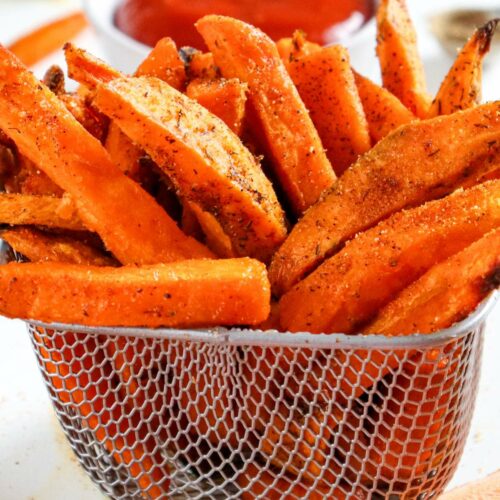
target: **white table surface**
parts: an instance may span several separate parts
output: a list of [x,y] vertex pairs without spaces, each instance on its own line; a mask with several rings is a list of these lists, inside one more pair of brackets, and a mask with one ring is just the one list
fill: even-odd
[[[0,333],[2,340],[0,351],[0,500],[96,500],[104,498],[78,465],[53,414],[23,323],[0,318]],[[500,391],[498,386],[500,350],[500,304],[490,317],[487,327],[483,369],[476,409],[471,431],[461,463],[450,488],[484,476],[500,468]],[[0,0],[0,43],[7,43],[20,33],[78,6],[78,0]],[[426,65],[430,89],[435,91],[452,60],[443,52],[429,33],[427,18],[438,3],[440,9],[459,5],[495,5],[499,2],[484,0],[442,0],[438,2],[427,0],[408,0],[419,31],[419,41]],[[485,70],[484,99],[500,98],[500,60],[495,65],[492,61]],[[76,42],[100,55],[100,48],[92,32],[88,30]],[[371,58],[364,58],[356,62],[359,69],[374,77],[375,66],[366,62]],[[63,61],[59,55],[48,59],[35,69],[40,76],[49,64]]]

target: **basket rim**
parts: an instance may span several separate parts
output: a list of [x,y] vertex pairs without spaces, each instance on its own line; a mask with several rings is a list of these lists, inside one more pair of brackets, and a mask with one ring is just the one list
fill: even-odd
[[315,334],[307,332],[292,333],[273,330],[265,331],[246,328],[175,329],[171,328],[101,327],[56,323],[46,323],[34,320],[26,320],[28,326],[60,331],[68,331],[85,334],[130,337],[149,338],[186,341],[229,346],[248,346],[338,349],[393,349],[426,348],[441,345],[448,341],[457,339],[482,326],[500,298],[500,292],[495,290],[466,318],[450,327],[431,334],[423,334],[417,333],[409,335],[392,336],[373,334]]

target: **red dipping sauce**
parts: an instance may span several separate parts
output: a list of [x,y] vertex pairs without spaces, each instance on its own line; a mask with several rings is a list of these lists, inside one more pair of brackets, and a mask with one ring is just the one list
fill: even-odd
[[194,27],[194,23],[206,14],[219,14],[234,17],[250,23],[260,28],[275,40],[291,36],[296,29],[301,29],[306,32],[308,40],[322,44],[332,43],[355,32],[374,15],[374,0],[313,0],[309,2],[302,0],[124,0],[117,10],[115,20],[117,27],[133,38],[149,46],[154,46],[158,40],[166,36],[173,38],[179,47],[188,46],[203,48],[203,41]]

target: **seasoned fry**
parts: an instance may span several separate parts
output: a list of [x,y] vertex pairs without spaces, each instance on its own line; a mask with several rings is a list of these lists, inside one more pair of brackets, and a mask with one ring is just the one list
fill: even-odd
[[359,74],[354,72],[355,79],[358,91],[364,110],[367,121],[370,135],[374,145],[400,126],[417,119],[391,92]]
[[208,257],[212,255],[203,245],[185,236],[175,223],[150,196],[112,164],[103,146],[79,124],[55,95],[42,84],[7,51],[0,47],[0,126],[15,142],[20,151],[44,171],[55,182],[71,196],[86,227],[100,235],[109,250],[124,264],[141,264],[165,262],[186,258]]
[[42,171],[31,161],[16,150],[13,155],[13,161],[4,176],[3,183],[3,187],[7,193],[19,193],[25,195],[29,195],[53,197],[61,198],[65,192],[56,184]]
[[500,286],[500,229],[495,229],[460,252],[432,268],[423,276],[400,294],[396,299],[381,310],[373,323],[366,329],[366,333],[378,333],[402,335],[413,333],[430,333],[449,326],[467,317],[488,294]]
[[296,30],[294,33],[292,38],[282,38],[275,43],[280,56],[287,69],[289,69],[289,64],[302,57],[322,50],[320,45],[306,40],[306,36],[304,32],[300,30]]
[[364,153],[370,149],[371,145],[367,122],[363,108],[350,65],[348,50],[337,44],[298,58],[289,64],[289,71],[292,78],[319,134],[323,145],[326,149],[327,156],[337,175],[340,175]]
[[32,66],[40,60],[63,47],[66,42],[80,33],[87,25],[87,21],[83,12],[77,12],[45,25],[19,39],[7,48],[22,61],[26,66]]
[[139,183],[143,176],[143,169],[141,163],[141,159],[145,154],[143,150],[132,142],[120,129],[116,124],[111,123],[105,142],[105,147],[113,163],[126,175]]
[[215,64],[213,56],[211,52],[204,53],[188,47],[183,47],[180,51],[180,56],[184,59],[185,69],[189,80],[198,79],[202,79],[209,80],[221,77],[219,68]]
[[283,213],[270,183],[264,175],[255,159],[224,123],[201,106],[158,79],[142,77],[118,79],[99,87],[94,101],[98,108],[114,120],[127,135],[144,149],[173,182],[183,199],[197,203],[202,209],[215,214],[239,255],[250,255],[266,261],[284,239],[286,232]]
[[[180,89],[185,86],[186,76],[184,64],[180,58],[175,43],[169,38],[164,38],[159,41],[135,72],[135,76],[155,76],[165,81],[175,88]],[[142,184],[149,169],[145,168],[141,160],[145,155],[142,149],[134,144],[120,129],[116,124],[111,123],[106,139],[105,146],[114,164],[118,166],[127,176]],[[86,72],[91,73],[90,67],[96,69],[96,80],[99,79],[99,69],[95,64],[95,58],[87,52],[80,49],[71,48],[71,51],[76,51],[87,61]]]
[[0,193],[0,223],[14,225],[35,225],[81,231],[86,230],[86,226],[82,222],[78,216],[76,208],[69,197],[58,198],[50,196],[39,196],[20,194],[12,194]]
[[236,253],[233,248],[231,240],[226,234],[216,218],[210,213],[202,210],[199,206],[194,203],[190,203],[188,205],[194,214],[205,236],[205,243],[217,256],[225,258],[232,258],[237,257]]
[[299,215],[316,202],[324,191],[331,186],[335,179],[335,175],[323,149],[319,136],[297,91],[281,60],[274,42],[259,30],[243,22],[222,16],[205,16],[196,25],[207,45],[212,52],[216,63],[220,68],[223,76],[227,78],[238,78],[249,85],[249,100],[255,110],[259,121],[253,127],[254,132],[263,135],[269,157],[274,166],[275,173],[295,212]]
[[[236,135],[240,136],[243,130],[247,96],[247,86],[236,79],[225,80],[221,78],[211,80],[195,79],[190,82],[186,90],[186,95],[195,100],[213,114],[223,120],[226,124]],[[233,249],[231,241],[215,217],[208,212],[204,211],[196,204],[191,204],[191,210],[195,213],[206,239],[206,244],[216,255],[228,258],[237,256]]]
[[21,227],[1,232],[1,238],[5,241],[18,253],[23,255],[32,262],[56,262],[94,266],[115,266],[117,261],[107,256],[97,249],[81,241],[76,240],[72,237],[47,233],[34,228],[24,227]]
[[27,319],[35,318],[41,321],[100,326],[203,327],[222,325],[247,325],[260,323],[269,316],[270,290],[265,266],[257,261],[245,258],[241,259],[216,260],[204,259],[141,267],[104,268],[55,263],[31,264],[10,264],[0,267],[0,311],[4,316]]
[[71,43],[66,43],[64,46],[65,57],[68,68],[68,76],[83,85],[92,90],[96,88],[101,82],[108,82],[114,79],[122,76],[122,73],[108,65],[103,61],[84,50],[76,47]]
[[159,78],[178,90],[184,88],[186,81],[186,75],[184,63],[180,57],[175,42],[170,38],[167,37],[160,40],[142,63],[140,64],[135,73],[136,76],[153,76]]
[[380,142],[369,152],[360,158],[356,165],[347,170],[320,202],[310,209],[294,228],[273,259],[270,270],[270,277],[275,293],[280,296],[316,267],[327,257],[339,250],[346,240],[352,238],[355,234],[372,226],[385,217],[405,207],[417,205],[444,195],[461,185],[471,185],[487,173],[498,168],[500,161],[500,103],[493,102],[465,111],[403,126]]
[[[222,119],[226,119],[237,128],[241,125],[244,114],[246,98],[244,94],[247,88],[234,79],[229,81],[225,81],[228,85],[219,86],[216,82],[209,82],[193,87],[188,87],[194,95],[190,96],[205,101],[205,107]],[[112,123],[106,141],[106,147],[114,163],[125,173],[133,179],[140,182],[143,177],[144,171],[140,160],[144,155],[143,149],[130,140],[115,123]],[[207,212],[199,211],[199,217],[203,219],[203,225],[208,244],[214,248],[217,255],[222,255],[226,257],[235,256],[231,245],[214,216]],[[78,75],[82,83],[89,82],[97,82],[100,77],[100,69],[93,56],[80,49],[75,49],[86,62],[84,73]],[[212,108],[208,109],[207,98]],[[148,68],[149,63],[142,68]],[[205,89],[205,98],[202,93]],[[186,200],[185,204],[190,202]],[[231,101],[227,101],[230,97]]]
[[104,115],[100,113],[92,106],[88,97],[75,93],[70,94],[63,94],[59,95],[59,99],[63,102],[66,107],[79,123],[93,136],[101,142],[103,142],[108,130],[109,120]]
[[377,13],[377,54],[380,61],[383,82],[385,87],[391,92],[418,117],[425,118],[428,114],[430,100],[427,92],[423,65],[418,53],[416,32],[409,16],[405,0],[381,0]]
[[461,250],[500,224],[500,181],[493,181],[464,191],[460,190],[445,198],[394,215],[353,239],[336,255],[327,260],[310,275],[281,298],[280,305],[280,324],[287,331],[307,331],[315,333],[354,333],[394,296],[433,266]]
[[499,19],[494,19],[477,29],[459,53],[453,65],[444,80],[429,110],[429,117],[448,114],[473,107],[480,104],[481,98],[482,76],[482,66],[485,55],[489,52],[491,41],[494,35]]
[[186,95],[195,100],[213,114],[223,120],[226,124],[236,135],[241,136],[245,114],[247,85],[242,83],[236,79],[224,79],[220,78],[213,80],[203,80],[199,79],[191,81],[186,90]]

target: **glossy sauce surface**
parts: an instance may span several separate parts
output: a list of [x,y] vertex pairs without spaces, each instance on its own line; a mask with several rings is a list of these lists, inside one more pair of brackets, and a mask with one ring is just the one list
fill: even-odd
[[117,27],[130,36],[147,45],[153,46],[162,37],[169,36],[173,38],[179,47],[188,46],[203,48],[203,43],[194,26],[195,21],[207,14],[221,14],[241,19],[257,26],[274,39],[290,36],[296,28],[306,32],[309,40],[317,43],[326,44],[334,42],[357,31],[374,13],[374,0],[313,0],[309,2],[304,0],[124,0],[117,10],[115,20]]

